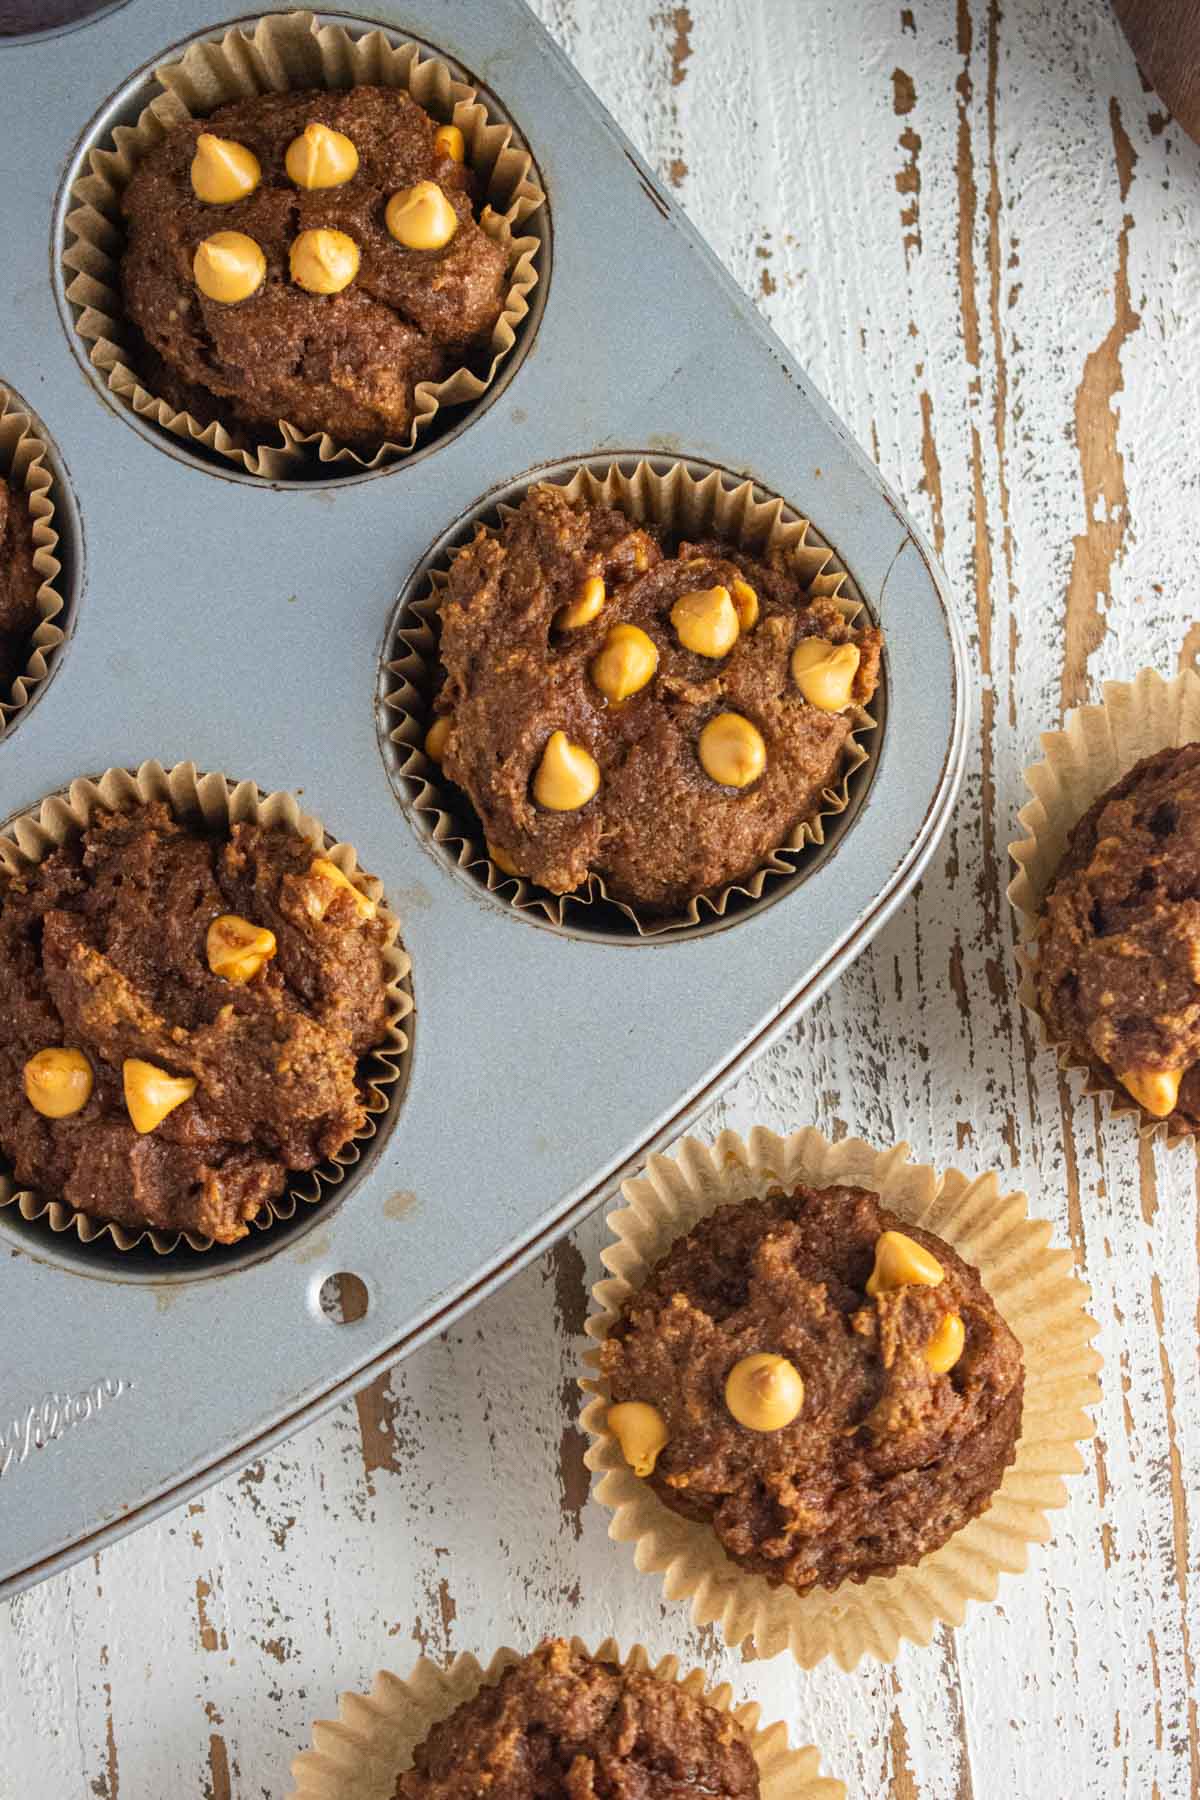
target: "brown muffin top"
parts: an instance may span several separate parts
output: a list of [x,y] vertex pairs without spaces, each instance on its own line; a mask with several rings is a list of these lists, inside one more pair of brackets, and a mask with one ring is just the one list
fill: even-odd
[[23,669],[28,659],[32,635],[36,627],[38,612],[36,598],[41,581],[33,565],[32,519],[25,494],[0,476],[0,690],[7,697],[12,681]]
[[[98,813],[89,828],[0,890],[0,1146],[19,1184],[98,1219],[236,1241],[265,1202],[283,1193],[289,1171],[306,1170],[340,1150],[365,1122],[357,1059],[385,1035],[384,923],[314,862],[312,846],[288,829],[239,824],[225,838],[187,829],[158,802],[126,814]],[[26,1092],[25,1064],[50,1047],[81,1052],[92,1075],[90,1098],[71,1116],[45,1117]],[[276,951],[249,979],[234,980],[210,966],[209,927],[230,914],[275,935]],[[131,1060],[195,1082],[194,1091],[148,1131],[136,1130],[127,1101],[127,1065]]]
[[[362,448],[405,438],[411,425],[414,383],[448,376],[491,336],[508,286],[505,250],[481,230],[473,215],[473,175],[434,144],[436,122],[400,89],[361,86],[345,91],[311,90],[250,97],[179,125],[137,166],[121,200],[128,236],[121,269],[126,311],[153,352],[155,391],[196,411],[199,394],[217,398],[216,412],[262,431],[282,420]],[[208,298],[197,288],[192,262],[200,240],[227,230],[251,236],[266,255],[265,283],[247,299],[229,305]],[[383,217],[390,196],[425,179],[437,182],[455,210],[459,227],[443,250],[407,250],[388,233]],[[225,205],[204,205],[193,192],[190,171],[199,136],[206,131],[250,148],[261,164],[262,182],[244,198]],[[362,257],[356,279],[338,294],[310,294],[290,279],[289,252],[299,232],[323,226],[345,233],[355,241]],[[357,173],[341,186],[305,192],[288,177],[284,164],[287,147],[312,122],[349,136],[360,158]]]
[[[442,761],[446,774],[468,792],[488,839],[518,871],[558,894],[577,888],[591,873],[603,877],[610,894],[652,912],[676,909],[704,890],[745,878],[805,819],[820,811],[822,791],[838,782],[855,720],[852,711],[823,711],[805,700],[790,672],[791,652],[806,637],[857,646],[860,658],[851,696],[855,706],[868,703],[876,684],[882,637],[872,626],[853,630],[833,601],[809,598],[781,556],[751,557],[729,544],[680,542],[673,551],[618,510],[568,502],[554,486],[538,485],[497,531],[483,531],[454,559],[441,608],[441,656],[446,676],[435,705],[452,719]],[[759,617],[719,659],[684,648],[670,615],[683,595],[740,581],[756,590]],[[713,718],[732,711],[762,735],[765,771],[747,787],[721,785],[704,771],[699,754],[700,733]],[[535,774],[553,732],[584,748],[599,767],[599,791],[576,811],[547,811],[533,796]],[[658,668],[645,687],[611,704],[595,683],[593,663],[616,625],[635,625],[654,643]],[[562,629],[556,618],[590,576],[603,579],[607,597],[598,615],[578,629]]]
[[1067,1044],[1105,1082],[1119,1081],[1156,1117],[1168,1118],[1172,1132],[1200,1131],[1200,744],[1192,743],[1147,757],[1095,802],[1073,829],[1063,861],[1046,899],[1039,929],[1039,1002],[1053,1039]]
[[[1015,1453],[1024,1392],[1021,1349],[972,1270],[940,1239],[898,1219],[865,1189],[800,1187],[720,1208],[672,1246],[642,1290],[629,1297],[601,1352],[613,1402],[641,1401],[658,1409],[669,1435],[649,1478],[658,1496],[673,1510],[710,1526],[733,1561],[800,1592],[893,1572],[936,1549],[987,1505]],[[800,1413],[780,1429],[750,1429],[734,1420],[726,1400],[726,1378],[746,1358],[765,1354],[787,1359],[804,1384]],[[909,1282],[868,1296],[878,1240],[895,1231],[933,1255],[942,1272],[936,1286]],[[962,1350],[946,1373],[930,1367],[931,1346],[949,1314],[963,1322]]]
[[560,1639],[547,1641],[432,1729],[415,1754],[413,1770],[398,1777],[397,1800],[521,1800],[744,1800],[757,1800],[760,1790],[757,1765],[738,1720],[674,1685],[585,1656]]

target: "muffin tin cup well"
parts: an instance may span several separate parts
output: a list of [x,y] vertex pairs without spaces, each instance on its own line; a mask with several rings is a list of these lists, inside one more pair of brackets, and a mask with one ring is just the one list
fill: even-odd
[[59,586],[63,568],[57,555],[59,536],[55,521],[55,482],[47,461],[47,446],[33,419],[11,392],[0,384],[0,476],[7,478],[16,490],[23,493],[31,515],[34,570],[42,578],[36,597],[38,616],[25,665],[7,693],[0,691],[0,735],[7,732],[49,675],[54,660],[64,641],[65,600]]
[[1114,1115],[1137,1121],[1140,1137],[1163,1139],[1169,1148],[1196,1141],[1191,1133],[1171,1133],[1167,1121],[1154,1119],[1128,1092],[1069,1046],[1052,1037],[1038,1002],[1038,932],[1044,899],[1056,876],[1074,826],[1093,803],[1145,756],[1200,739],[1200,675],[1189,669],[1169,680],[1146,668],[1129,683],[1104,683],[1102,702],[1068,712],[1062,731],[1042,733],[1043,761],[1024,769],[1024,781],[1035,797],[1017,813],[1025,835],[1009,845],[1009,856],[1018,869],[1007,894],[1019,921],[1021,936],[1016,952],[1019,974],[1018,999],[1039,1025],[1041,1043],[1056,1051],[1059,1067],[1083,1072],[1085,1096],[1107,1095]]
[[[376,1674],[369,1695],[341,1694],[338,1721],[317,1721],[313,1728],[313,1748],[303,1751],[291,1765],[295,1786],[288,1800],[392,1800],[398,1773],[411,1768],[413,1753],[432,1727],[500,1678],[508,1667],[521,1660],[519,1652],[506,1648],[498,1650],[485,1670],[471,1654],[459,1655],[447,1670],[422,1657],[405,1681],[386,1671]],[[680,1676],[678,1659],[671,1655],[654,1664],[645,1648],[637,1644],[623,1659],[614,1640],[606,1639],[595,1654],[597,1658],[677,1687],[723,1712],[732,1712],[747,1734],[759,1772],[762,1800],[844,1800],[846,1789],[840,1781],[820,1775],[820,1753],[813,1748],[790,1749],[785,1725],[759,1726],[760,1707],[754,1702],[735,1706],[729,1685],[711,1689],[699,1669]],[[572,1646],[582,1654],[592,1654],[578,1638]]]
[[[86,826],[96,811],[126,811],[153,801],[164,801],[178,820],[222,833],[241,821],[284,826],[300,834],[379,904],[379,915],[390,928],[386,946],[389,1006],[386,1040],[362,1059],[368,1117],[365,1127],[338,1154],[311,1171],[295,1174],[284,1193],[251,1223],[261,1232],[294,1217],[300,1207],[316,1207],[331,1197],[353,1169],[402,1092],[410,1045],[406,1022],[412,1011],[409,959],[399,940],[400,923],[384,902],[381,882],[359,870],[353,847],[333,841],[317,819],[301,811],[293,794],[282,792],[263,794],[249,780],[236,783],[221,773],[199,773],[192,763],[179,763],[168,770],[150,760],[136,770],[110,769],[97,778],[79,778],[63,793],[51,795],[37,808],[8,821],[0,838],[0,881],[21,875]],[[212,1239],[193,1233],[168,1234],[149,1228],[139,1231],[96,1219],[17,1185],[9,1168],[0,1162],[0,1209],[15,1206],[26,1223],[42,1222],[54,1233],[73,1232],[81,1245],[129,1251],[146,1244],[159,1256],[167,1256],[184,1245],[198,1253],[216,1248]]]
[[[825,843],[826,822],[850,807],[852,779],[870,757],[860,738],[876,729],[876,718],[860,706],[850,709],[855,722],[838,785],[824,790],[820,812],[801,822],[750,878],[700,895],[680,914],[651,914],[609,895],[602,877],[592,875],[585,886],[561,897],[502,869],[490,858],[479,820],[465,795],[448,781],[423,748],[431,719],[438,663],[438,614],[448,575],[444,566],[430,569],[428,589],[403,610],[395,635],[395,659],[386,666],[398,682],[383,703],[399,720],[390,733],[397,769],[419,823],[444,857],[521,912],[562,928],[575,908],[574,928],[585,932],[611,930],[614,924],[647,939],[682,933],[759,901],[774,878],[795,878],[794,853]],[[781,498],[764,496],[754,483],[715,469],[646,459],[578,465],[567,475],[549,478],[570,500],[617,507],[638,523],[651,523],[674,537],[719,537],[751,552],[782,548],[811,596],[833,598],[849,621],[863,609],[860,601],[842,592],[850,579],[831,548]],[[515,509],[504,501],[472,515],[446,561],[470,540],[474,525],[495,526]]]
[[[111,393],[143,419],[266,480],[294,478],[312,464],[331,475],[378,468],[405,455],[427,436],[439,409],[480,401],[512,352],[539,276],[540,236],[522,229],[546,202],[532,175],[532,156],[515,140],[512,124],[494,121],[477,92],[436,57],[364,24],[358,37],[341,25],[319,24],[311,12],[264,17],[250,31],[240,26],[190,44],[179,59],[156,67],[154,77],[164,91],[146,106],[133,126],[114,126],[111,146],[87,149],[87,170],[74,184],[62,258],[68,276],[67,299],[74,311],[74,327]],[[462,129],[468,165],[479,175],[485,198],[479,226],[505,249],[511,282],[480,373],[464,366],[439,382],[417,383],[413,425],[405,442],[386,442],[368,459],[322,432],[306,433],[280,419],[278,443],[249,444],[249,428],[215,418],[204,421],[149,391],[136,371],[137,349],[121,309],[120,259],[124,241],[120,197],[138,162],[184,119],[205,116],[228,102],[257,94],[318,87],[341,89],[366,83],[405,90],[432,116]]]
[[717,1622],[731,1648],[750,1640],[759,1658],[790,1652],[805,1669],[831,1656],[847,1671],[866,1656],[890,1663],[904,1640],[927,1644],[939,1622],[961,1625],[969,1601],[994,1599],[1000,1574],[1024,1570],[1030,1545],[1048,1540],[1047,1510],[1066,1504],[1063,1477],[1083,1470],[1078,1444],[1095,1430],[1086,1410],[1098,1401],[1100,1357],[1089,1345],[1098,1328],[1085,1309],[1089,1291],[1071,1274],[1071,1252],[1049,1247],[1050,1225],[1027,1217],[1025,1195],[1003,1192],[995,1172],[969,1178],[910,1162],[903,1142],[882,1153],[853,1138],[834,1144],[810,1127],[785,1137],[754,1127],[747,1141],[726,1130],[711,1147],[689,1138],[622,1186],[626,1205],[607,1219],[614,1241],[601,1255],[611,1275],[593,1288],[596,1306],[585,1326],[589,1336],[602,1343],[628,1295],[642,1285],[672,1242],[721,1205],[761,1196],[774,1186],[851,1184],[871,1189],[899,1216],[944,1238],[979,1274],[1002,1315],[1021,1342],[1025,1365],[1024,1409],[1017,1453],[987,1511],[915,1566],[884,1577],[800,1596],[732,1563],[709,1527],[675,1515],[629,1467],[606,1423],[608,1391],[598,1374],[581,1381],[588,1396],[581,1422],[593,1440],[585,1461],[600,1476],[594,1495],[614,1513],[608,1535],[634,1544],[638,1569],[662,1574],[665,1598],[690,1601],[695,1625]]

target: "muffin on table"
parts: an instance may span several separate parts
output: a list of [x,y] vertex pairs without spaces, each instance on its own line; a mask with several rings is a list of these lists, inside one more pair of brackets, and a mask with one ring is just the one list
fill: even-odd
[[672,1245],[641,1289],[629,1295],[600,1352],[610,1398],[607,1421],[627,1460],[669,1508],[710,1528],[733,1563],[799,1593],[890,1574],[935,1550],[987,1507],[1016,1451],[1025,1385],[1021,1348],[973,1271],[945,1242],[888,1212],[865,1188],[801,1186],[718,1208]]
[[7,697],[13,682],[25,666],[38,618],[37,595],[42,581],[34,566],[33,524],[25,494],[0,475],[0,693]]
[[290,1172],[308,1170],[340,1151],[367,1120],[358,1060],[385,1036],[388,1005],[384,953],[388,930],[374,902],[296,831],[241,822],[220,836],[179,823],[165,804],[154,801],[127,813],[98,811],[87,828],[0,888],[0,1146],[18,1185],[96,1220],[233,1242],[247,1234],[248,1222],[285,1191]]
[[1147,756],[1095,801],[1075,826],[1039,920],[1037,982],[1039,1004],[1052,1040],[1065,1045],[1104,1083],[1121,1085],[1153,1120],[1167,1120],[1170,1131],[1181,1136],[1200,1131],[1200,743],[1189,743]]
[[671,542],[612,507],[570,501],[559,488],[541,483],[496,530],[483,529],[453,560],[440,606],[442,679],[425,750],[467,795],[482,822],[489,853],[499,868],[562,895],[599,876],[610,896],[651,914],[672,912],[702,893],[752,875],[801,822],[815,818],[842,772],[850,740],[877,685],[882,634],[871,625],[855,629],[835,600],[811,597],[779,551],[753,556],[724,541]]
[[675,1800],[756,1800],[761,1791],[758,1770],[747,1736],[737,1719],[676,1684],[593,1658],[558,1638],[547,1641],[431,1729],[414,1754],[414,1767],[399,1777],[394,1800],[471,1800],[485,1792],[511,1800],[589,1800],[596,1795],[655,1798],[669,1793]]
[[138,164],[121,198],[127,240],[120,263],[125,310],[147,346],[143,378],[174,405],[263,433],[284,420],[304,433],[322,432],[365,451],[410,432],[416,383],[444,379],[487,342],[503,308],[508,282],[506,251],[476,221],[477,188],[457,126],[441,126],[403,90],[363,85],[343,91],[307,90],[253,96],[224,105],[206,119],[181,122]]

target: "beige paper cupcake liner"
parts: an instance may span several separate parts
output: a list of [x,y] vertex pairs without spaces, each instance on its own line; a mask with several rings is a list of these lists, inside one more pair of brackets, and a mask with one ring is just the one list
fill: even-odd
[[0,475],[8,479],[16,489],[23,492],[31,515],[34,569],[41,579],[36,598],[38,620],[31,637],[27,660],[8,693],[0,692],[0,736],[28,701],[38,684],[47,677],[52,660],[66,638],[62,625],[66,605],[58,585],[62,567],[55,553],[59,542],[54,523],[55,512],[53,478],[45,460],[46,444],[38,434],[34,420],[0,384]]
[[[529,297],[539,278],[536,261],[541,239],[520,229],[544,204],[544,195],[531,176],[532,156],[512,142],[512,127],[491,121],[474,88],[456,79],[446,65],[410,44],[393,46],[381,28],[356,39],[340,25],[319,25],[311,11],[265,16],[251,32],[241,28],[190,46],[179,60],[154,70],[163,92],[144,109],[135,126],[115,126],[111,148],[89,152],[90,173],[77,180],[72,193],[79,204],[66,218],[68,241],[62,260],[71,277],[66,296],[79,311],[75,326],[111,391],[143,418],[268,480],[297,475],[313,446],[319,463],[373,469],[414,449],[441,407],[474,402],[486,391],[515,344],[516,328],[529,311]],[[511,284],[490,342],[488,368],[480,375],[464,367],[438,382],[419,382],[414,389],[414,422],[405,443],[386,442],[368,459],[321,432],[305,434],[286,421],[279,421],[280,443],[246,445],[251,427],[202,421],[150,392],[129,361],[137,352],[121,313],[120,262],[124,238],[120,197],[138,162],[184,119],[206,116],[225,103],[257,94],[307,88],[342,88],[368,84],[404,89],[430,114],[463,130],[467,163],[479,176],[486,200],[477,222],[507,253]]]
[[1196,1141],[1191,1133],[1171,1134],[1167,1121],[1155,1119],[1101,1068],[1051,1036],[1039,1006],[1037,987],[1038,957],[1037,934],[1043,903],[1063,858],[1072,829],[1089,807],[1139,761],[1157,751],[1200,740],[1200,675],[1189,669],[1168,680],[1147,668],[1128,683],[1105,682],[1102,702],[1070,711],[1061,730],[1041,734],[1044,760],[1024,770],[1024,781],[1035,797],[1017,813],[1024,836],[1009,845],[1009,855],[1018,870],[1007,891],[1020,924],[1021,940],[1016,950],[1020,979],[1017,998],[1039,1024],[1042,1043],[1056,1050],[1059,1067],[1084,1072],[1083,1095],[1108,1095],[1113,1114],[1137,1119],[1141,1137],[1163,1139],[1169,1148]]
[[899,1217],[942,1237],[974,1268],[1024,1350],[1024,1409],[1017,1453],[987,1511],[919,1563],[886,1577],[800,1595],[733,1564],[710,1529],[673,1513],[627,1465],[606,1422],[608,1395],[602,1378],[588,1378],[582,1424],[593,1439],[585,1461],[600,1476],[594,1495],[614,1513],[609,1536],[634,1544],[638,1569],[662,1574],[666,1599],[689,1602],[696,1626],[716,1621],[733,1648],[750,1639],[760,1658],[789,1651],[805,1669],[830,1656],[849,1671],[865,1656],[891,1662],[904,1639],[927,1645],[938,1623],[961,1624],[969,1601],[994,1599],[1000,1574],[1023,1571],[1030,1546],[1050,1537],[1045,1511],[1066,1504],[1063,1478],[1084,1468],[1078,1444],[1095,1430],[1085,1410],[1097,1402],[1100,1359],[1089,1343],[1098,1328],[1085,1309],[1089,1291],[1073,1277],[1070,1251],[1049,1247],[1050,1225],[1027,1217],[1025,1195],[1003,1192],[995,1172],[969,1178],[912,1162],[903,1143],[881,1153],[859,1139],[832,1143],[811,1127],[784,1137],[756,1127],[746,1141],[726,1130],[711,1147],[688,1138],[622,1187],[626,1206],[608,1217],[615,1241],[601,1257],[612,1274],[593,1289],[597,1306],[585,1325],[590,1336],[603,1342],[628,1295],[642,1285],[672,1242],[724,1203],[762,1196],[773,1187],[856,1185],[872,1191]]
[[[431,721],[438,655],[438,614],[448,575],[443,569],[431,571],[430,591],[412,604],[410,620],[398,631],[397,658],[387,666],[399,683],[385,702],[400,718],[390,737],[399,748],[401,774],[415,785],[414,810],[432,816],[432,840],[454,854],[460,868],[484,867],[488,891],[503,889],[515,910],[538,910],[553,924],[563,924],[569,908],[608,904],[630,920],[640,935],[651,936],[700,924],[704,912],[723,918],[733,897],[759,899],[770,877],[796,873],[788,854],[824,842],[823,820],[845,811],[850,801],[849,779],[869,758],[858,737],[877,723],[864,707],[850,709],[855,722],[838,786],[823,790],[821,811],[800,823],[749,879],[697,896],[681,914],[650,914],[610,895],[601,877],[593,876],[579,889],[560,897],[522,878],[506,874],[491,860],[470,801],[451,785],[424,751],[425,734]],[[861,602],[841,594],[848,577],[831,548],[819,540],[807,519],[787,517],[782,499],[760,500],[751,481],[736,482],[715,469],[698,479],[682,463],[659,468],[640,460],[630,473],[614,462],[598,472],[583,466],[569,480],[552,482],[572,501],[617,508],[638,523],[654,524],[676,538],[719,537],[751,553],[782,548],[811,597],[835,599],[848,621],[861,612]],[[516,508],[502,503],[495,509],[499,521],[509,517]]]
[[[403,1024],[412,1010],[409,959],[399,940],[400,922],[387,906],[379,879],[359,871],[353,847],[333,842],[318,819],[302,812],[293,793],[262,794],[251,781],[234,782],[220,773],[200,774],[192,763],[180,763],[167,770],[152,760],[136,770],[110,769],[98,778],[80,778],[36,808],[8,822],[0,839],[0,880],[26,871],[87,825],[95,811],[123,812],[153,801],[165,801],[177,819],[221,833],[242,821],[286,827],[301,835],[348,876],[360,875],[357,885],[378,904],[378,913],[389,929],[385,949],[389,1003],[386,1039],[366,1056],[367,1124],[337,1155],[311,1171],[294,1174],[285,1193],[251,1222],[261,1231],[294,1216],[300,1205],[317,1206],[358,1162],[405,1070],[409,1041]],[[73,1231],[83,1245],[109,1238],[120,1252],[146,1243],[159,1255],[168,1255],[183,1243],[200,1253],[214,1247],[212,1238],[189,1232],[169,1234],[152,1229],[134,1230],[81,1213],[66,1204],[17,1187],[10,1169],[0,1165],[0,1208],[15,1205],[25,1221],[43,1220],[54,1233]]]
[[[422,1657],[406,1681],[384,1671],[376,1675],[370,1695],[345,1694],[340,1697],[338,1721],[317,1721],[313,1728],[313,1748],[302,1752],[291,1765],[295,1786],[288,1800],[393,1800],[398,1775],[412,1767],[413,1753],[430,1729],[487,1686],[493,1685],[510,1665],[523,1660],[515,1650],[500,1649],[485,1670],[472,1655],[460,1655],[447,1670]],[[728,1684],[710,1690],[700,1670],[680,1676],[678,1659],[669,1655],[655,1666],[643,1646],[635,1646],[623,1660],[614,1639],[606,1639],[595,1657],[675,1686],[725,1712],[731,1711],[745,1730],[759,1770],[762,1800],[844,1800],[846,1789],[840,1781],[821,1776],[817,1749],[791,1750],[782,1723],[759,1729],[760,1708],[754,1702],[735,1706]],[[579,1639],[572,1640],[576,1652],[592,1654]]]

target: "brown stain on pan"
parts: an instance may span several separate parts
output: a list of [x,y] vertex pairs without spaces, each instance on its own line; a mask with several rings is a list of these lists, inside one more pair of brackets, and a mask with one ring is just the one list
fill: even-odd
[[[1118,416],[1113,403],[1123,387],[1120,353],[1142,323],[1131,302],[1128,274],[1129,243],[1134,218],[1126,211],[1118,236],[1113,322],[1100,344],[1088,354],[1075,398],[1074,417],[1083,493],[1084,530],[1075,537],[1066,603],[1064,656],[1061,683],[1061,707],[1064,712],[1088,699],[1088,662],[1103,640],[1107,628],[1100,602],[1111,598],[1112,571],[1123,552],[1128,520],[1128,504],[1123,457],[1118,444]],[[1119,105],[1114,96],[1109,109],[1120,198],[1127,198],[1137,158],[1122,122]]]

